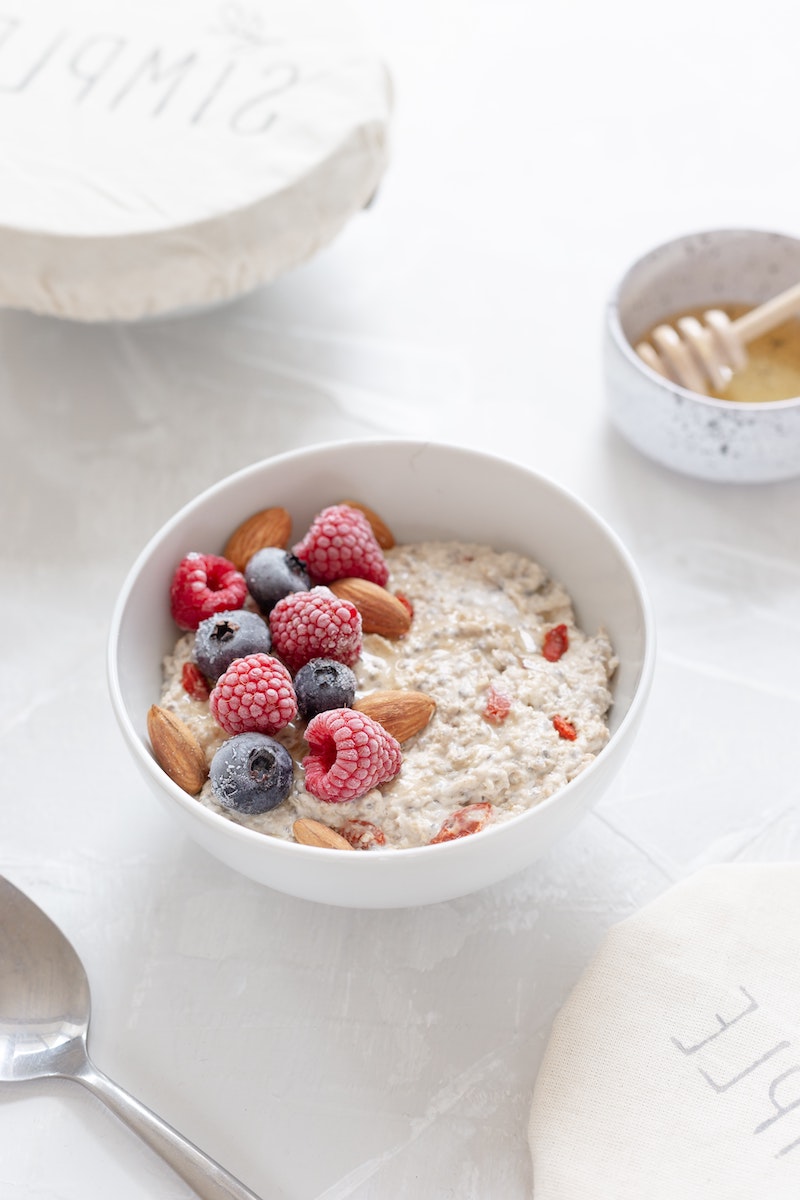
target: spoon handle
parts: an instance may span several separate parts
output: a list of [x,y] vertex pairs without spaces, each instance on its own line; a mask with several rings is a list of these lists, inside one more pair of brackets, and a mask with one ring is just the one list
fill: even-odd
[[151,1110],[127,1093],[86,1059],[71,1077],[85,1086],[93,1093],[175,1171],[196,1193],[200,1200],[259,1200],[258,1196]]

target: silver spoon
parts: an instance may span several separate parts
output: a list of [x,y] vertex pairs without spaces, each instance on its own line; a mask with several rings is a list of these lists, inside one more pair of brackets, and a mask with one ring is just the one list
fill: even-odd
[[202,1200],[259,1200],[255,1194],[155,1114],[124,1091],[94,1067],[89,1058],[86,1043],[90,1012],[90,991],[84,968],[71,944],[39,907],[0,875],[0,1082],[6,1083],[48,1077],[71,1078],[87,1087],[169,1164]]

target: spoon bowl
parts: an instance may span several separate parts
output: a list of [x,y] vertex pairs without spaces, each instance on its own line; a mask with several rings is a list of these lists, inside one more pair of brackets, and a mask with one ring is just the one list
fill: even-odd
[[0,1083],[11,1083],[49,1077],[71,1078],[87,1087],[171,1166],[202,1200],[259,1200],[256,1195],[160,1118],[95,1068],[88,1055],[87,1042],[91,1003],[88,979],[79,957],[63,933],[33,901],[4,878],[0,876]]
[[68,1074],[87,1056],[85,1041],[90,1012],[90,993],[85,971],[72,946],[45,914],[7,880],[0,878],[0,957],[3,967],[0,989],[0,1081],[5,1082]]

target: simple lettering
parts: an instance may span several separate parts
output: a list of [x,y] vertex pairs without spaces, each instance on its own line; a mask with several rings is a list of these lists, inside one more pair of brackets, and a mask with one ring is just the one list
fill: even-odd
[[192,124],[199,124],[213,103],[219,96],[230,79],[234,72],[234,62],[228,62],[201,103],[195,111],[191,119]]
[[156,50],[144,59],[120,90],[109,106],[114,109],[127,97],[141,80],[157,85],[172,81],[153,110],[153,115],[159,115],[167,106],[196,61],[197,55],[192,52],[179,62],[167,67],[163,67],[161,51]]
[[698,1068],[701,1074],[718,1093],[723,1093],[740,1081],[781,1050],[790,1047],[791,1043],[787,1041],[782,1041],[724,1084],[717,1084],[705,1070]]
[[[800,1074],[800,1065],[792,1065],[772,1080],[768,1090],[768,1097],[774,1111],[754,1129],[755,1136],[765,1131],[782,1118],[800,1107],[800,1086],[787,1096],[784,1084],[794,1076]],[[760,1005],[743,986],[738,989],[747,1001],[747,1006],[728,1020],[717,1013],[715,1017],[719,1027],[698,1042],[688,1045],[673,1036],[670,1041],[685,1056],[695,1055],[745,1017],[758,1011]],[[771,1059],[781,1052],[791,1048],[792,1043],[787,1040],[781,1040],[724,1082],[717,1081],[701,1064],[697,1068],[699,1073],[718,1095],[722,1095],[751,1075]],[[775,1158],[782,1158],[800,1145],[800,1136],[785,1145],[775,1154]]]
[[780,1085],[787,1079],[796,1074],[800,1074],[800,1065],[796,1065],[785,1071],[772,1082],[768,1093],[769,1099],[776,1111],[773,1115],[757,1126],[754,1132],[758,1134],[764,1131],[788,1113],[800,1106],[800,1095],[790,1103],[785,1105],[780,1104],[776,1098],[776,1094]]
[[270,61],[269,38],[249,39],[247,56],[229,51],[220,55],[220,36],[229,41],[230,30],[216,30],[217,45],[201,45],[182,50],[158,45],[141,45],[123,32],[62,29],[58,33],[15,17],[0,16],[0,97],[26,92],[38,84],[54,105],[65,99],[109,116],[119,111],[138,111],[156,119],[168,113],[171,120],[184,122],[190,128],[203,128],[244,138],[253,138],[268,132],[280,116],[278,98],[300,82],[299,66],[280,57]]
[[16,31],[19,27],[20,23],[18,19],[13,18],[4,17],[0,19],[0,50],[9,39],[12,33]]
[[739,990],[746,997],[748,1004],[743,1010],[731,1019],[726,1021],[721,1015],[715,1014],[720,1027],[704,1039],[691,1046],[686,1046],[674,1037],[670,1039],[685,1055],[692,1055],[701,1049],[743,1018],[758,1009],[758,1004],[745,988],[740,985]]
[[23,92],[41,72],[61,45],[65,42],[68,36],[67,31],[63,31],[51,41],[42,54],[14,84],[5,84],[0,81],[0,92]]
[[85,41],[73,55],[69,63],[72,73],[85,84],[76,97],[79,102],[83,100],[112,66],[119,56],[126,44],[126,40],[119,37],[98,35]]
[[238,107],[232,115],[229,125],[234,132],[251,135],[264,132],[275,121],[276,114],[273,107],[264,110],[265,103],[271,105],[273,98],[297,82],[297,69],[289,64],[280,64],[264,74],[275,74],[277,78],[273,86]]

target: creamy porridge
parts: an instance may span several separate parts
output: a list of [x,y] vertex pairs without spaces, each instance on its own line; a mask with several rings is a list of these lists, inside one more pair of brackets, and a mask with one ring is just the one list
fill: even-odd
[[[354,665],[358,698],[375,690],[396,689],[428,693],[437,706],[427,726],[404,743],[400,774],[359,798],[341,803],[322,802],[306,792],[301,761],[308,751],[299,719],[273,735],[294,758],[293,780],[288,798],[271,811],[249,817],[220,807],[207,780],[197,800],[225,817],[272,836],[293,840],[293,823],[303,816],[335,828],[354,818],[369,821],[382,830],[388,847],[403,848],[429,844],[447,817],[468,805],[490,802],[492,823],[505,821],[542,801],[569,782],[591,762],[608,740],[607,714],[611,704],[610,681],[616,665],[613,649],[603,630],[590,636],[576,627],[570,597],[536,563],[518,555],[472,544],[430,542],[387,549],[388,589],[407,598],[414,610],[410,631],[398,640],[365,633],[362,655]],[[193,658],[194,632],[183,634],[164,664],[165,682],[160,704],[180,717],[197,738],[208,761],[229,735],[212,718],[207,700],[192,698],[182,685],[182,666]],[[542,651],[555,629],[565,651],[546,658]]]

